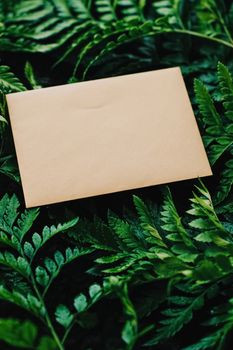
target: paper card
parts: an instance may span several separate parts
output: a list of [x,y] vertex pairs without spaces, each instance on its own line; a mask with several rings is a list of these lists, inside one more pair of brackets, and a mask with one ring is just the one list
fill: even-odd
[[65,85],[9,94],[7,99],[26,206],[31,207],[148,186],[210,175],[212,174],[182,76],[180,69],[178,67]]

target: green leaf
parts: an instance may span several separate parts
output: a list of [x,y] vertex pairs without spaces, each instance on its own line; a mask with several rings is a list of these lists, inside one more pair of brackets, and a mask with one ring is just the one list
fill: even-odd
[[35,271],[36,275],[36,279],[39,284],[45,287],[45,285],[46,287],[49,281],[49,276],[46,270],[43,268],[39,266],[38,266]]
[[36,348],[36,350],[57,350],[57,345],[54,340],[50,337],[46,336],[44,336],[40,339],[39,344]]
[[24,245],[24,253],[25,253],[27,257],[32,258],[34,254],[35,251],[31,243],[27,242],[25,242]]
[[225,115],[229,120],[233,122],[233,80],[231,75],[227,67],[223,64],[219,62],[218,65],[218,78],[221,91],[223,99],[223,105],[225,109]]
[[214,202],[215,204],[219,204],[225,200],[228,196],[233,186],[233,159],[229,159],[225,164],[225,168],[222,172],[221,174],[221,178],[214,197]]
[[37,89],[42,87],[37,80],[32,66],[31,63],[27,61],[25,65],[24,72],[27,79],[33,89]]
[[40,318],[44,316],[45,312],[44,306],[42,305],[40,300],[39,300],[34,296],[30,294],[28,294],[25,296],[20,293],[16,291],[10,291],[4,287],[0,285],[0,299],[7,301],[16,305],[28,311],[29,311],[35,315]]
[[90,286],[89,289],[89,294],[92,301],[93,302],[94,302],[99,298],[102,293],[102,289],[100,285],[96,284],[94,284]]
[[217,332],[203,338],[196,343],[192,345],[186,347],[181,350],[199,350],[214,349],[214,348],[218,342],[221,336],[221,333],[219,332]]
[[205,86],[200,80],[196,79],[194,81],[194,88],[196,97],[199,107],[201,113],[203,117],[204,122],[209,126],[216,126],[216,132],[221,135],[222,127],[222,122],[219,113],[217,112],[213,102],[208,91]]
[[86,310],[88,306],[87,299],[85,295],[83,294],[81,294],[77,296],[74,300],[74,306],[78,313],[80,313]]
[[[166,195],[161,213],[161,219],[163,223],[162,228],[170,234],[173,233],[173,234],[177,234],[187,247],[194,248],[194,245],[180,218],[177,211],[173,201],[173,199],[169,189],[167,189],[167,193]],[[167,238],[169,237],[168,235]]]
[[5,318],[7,319],[0,319],[0,339],[9,345],[14,346],[21,349],[22,348],[34,348],[37,335],[38,331],[36,326],[30,321],[25,321],[9,318]]
[[64,305],[59,305],[57,308],[55,313],[56,321],[63,326],[63,327],[68,328],[72,322],[74,318],[73,314],[71,314],[70,310]]
[[[78,217],[74,219],[69,221],[69,222],[62,224],[58,224],[57,227],[53,225],[51,227],[45,226],[43,229],[42,234],[34,233],[32,237],[33,246],[31,242],[25,242],[24,245],[24,251],[27,256],[32,261],[38,251],[44,246],[46,242],[56,235],[65,231],[75,226],[78,221]],[[64,257],[63,257],[61,252],[56,252],[54,258],[58,265],[61,265],[64,261]]]
[[47,257],[44,261],[45,268],[41,266],[37,266],[36,269],[36,279],[39,284],[44,287],[43,297],[46,294],[50,286],[53,281],[59,274],[63,266],[75,260],[76,259],[92,252],[92,249],[85,248],[81,249],[76,248],[72,249],[68,247],[65,252],[65,254],[61,253],[60,251],[56,251],[54,254],[54,258],[52,259]]
[[7,251],[3,252],[5,253],[0,253],[0,264],[7,266],[11,268],[22,275],[28,279],[29,279],[30,273],[30,268],[29,264],[25,258],[20,256],[16,258],[13,254]]
[[217,266],[217,265],[212,262],[207,260],[202,260],[199,265],[195,268],[194,273],[196,279],[203,281],[208,281],[214,279],[216,279],[219,275],[220,277],[220,272]]
[[[6,157],[0,158],[0,164],[1,162],[0,168],[0,172],[18,183],[20,182],[20,178],[17,164],[14,156],[8,156]],[[1,120],[1,115],[0,118]]]
[[24,86],[14,74],[14,73],[11,72],[9,67],[7,66],[2,66],[4,65],[0,66],[0,89],[4,94],[8,93],[22,91],[26,90],[26,88]]
[[135,331],[135,327],[133,323],[130,320],[126,322],[122,331],[122,340],[127,344],[132,344],[135,340],[135,335],[136,337]]
[[172,337],[177,333],[188,323],[192,320],[194,311],[199,309],[203,306],[204,302],[203,295],[199,295],[195,297],[184,298],[176,297],[169,298],[171,303],[176,307],[173,309],[169,308],[162,312],[166,319],[160,322],[162,326],[157,329],[156,334],[151,340],[146,343],[146,345],[151,346],[158,344],[163,341]]

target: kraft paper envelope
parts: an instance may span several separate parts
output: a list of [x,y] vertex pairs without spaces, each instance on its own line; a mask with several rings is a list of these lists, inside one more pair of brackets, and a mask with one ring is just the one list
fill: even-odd
[[26,205],[30,207],[86,197],[204,176],[212,174],[195,119],[180,70],[178,67],[172,68],[59,86],[24,92],[15,93],[7,95],[7,99]]

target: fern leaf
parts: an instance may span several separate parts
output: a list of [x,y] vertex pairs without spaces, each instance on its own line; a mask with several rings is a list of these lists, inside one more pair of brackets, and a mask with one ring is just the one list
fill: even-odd
[[14,234],[21,243],[23,239],[27,233],[28,233],[39,214],[39,208],[32,208],[34,209],[25,210],[18,219],[17,222],[17,226],[15,226],[13,230],[14,232]]
[[20,253],[20,251],[21,247],[19,242],[17,238],[14,236],[8,237],[10,236],[3,232],[0,232],[0,242],[4,245],[5,245],[14,249]]
[[46,226],[44,227],[41,235],[37,233],[37,232],[32,235],[32,243],[30,242],[25,242],[24,245],[24,251],[27,257],[29,257],[30,261],[32,261],[39,249],[40,249],[44,246],[46,242],[56,235],[65,231],[75,226],[78,221],[78,217],[74,219],[69,221],[69,222],[62,224],[58,224],[58,226],[57,227],[53,225],[50,227]]
[[220,247],[227,247],[232,244],[230,236],[221,223],[216,213],[209,193],[204,185],[200,181],[200,187],[196,186],[201,196],[194,194],[194,198],[191,199],[192,205],[191,204],[192,209],[186,212],[190,214],[199,218],[193,220],[189,222],[189,226],[197,229],[201,230],[201,234],[198,234],[195,238],[197,241],[208,242],[212,241],[215,244]]
[[4,319],[0,319],[0,340],[4,341],[7,344],[21,349],[21,348],[25,349],[26,348],[30,349],[35,348],[36,341],[38,333],[38,330],[36,326],[30,321],[24,321],[16,319],[8,318]]
[[36,279],[37,281],[44,289],[43,295],[45,295],[54,279],[58,276],[62,268],[67,264],[82,256],[83,256],[92,252],[92,249],[80,249],[76,248],[72,249],[71,248],[67,248],[64,255],[59,251],[56,251],[53,259],[47,257],[44,261],[44,267],[42,266],[37,266],[35,270],[36,275]]
[[37,350],[57,350],[57,344],[54,339],[48,336],[44,336],[42,337],[41,337],[38,345],[36,349]]
[[208,91],[205,86],[200,80],[196,79],[194,81],[194,88],[196,97],[199,107],[201,113],[204,121],[208,127],[207,130],[210,134],[221,134],[222,128],[222,123],[221,118],[215,107],[213,102]]
[[167,318],[159,322],[163,325],[156,331],[156,336],[151,339],[146,345],[152,346],[157,344],[164,340],[172,337],[182,329],[184,325],[188,323],[192,320],[194,311],[200,309],[204,303],[204,299],[203,295],[197,295],[199,296],[186,298],[184,297],[171,297],[170,300],[174,308],[169,308],[161,313]]
[[203,338],[196,343],[192,345],[186,347],[181,350],[201,350],[212,349],[216,348],[217,345],[219,341],[220,336],[219,332],[216,332],[212,334]]
[[20,257],[16,258],[12,253],[5,251],[4,253],[0,253],[0,264],[7,266],[11,268],[19,273],[26,278],[29,279],[30,275],[30,267],[26,259],[22,257]]
[[37,80],[32,66],[30,62],[27,61],[25,65],[24,72],[25,75],[30,85],[33,89],[37,89],[42,87],[41,86]]
[[44,307],[38,299],[34,296],[30,294],[26,296],[23,295],[18,292],[14,291],[10,291],[4,287],[0,285],[0,299],[1,299],[14,304],[30,312],[40,318],[45,316],[45,309]]
[[[74,307],[77,313],[79,314],[84,312],[88,310],[94,303],[98,301],[103,294],[103,289],[100,285],[95,283],[89,287],[89,290],[88,297],[82,293],[75,297],[74,302]],[[55,313],[56,321],[66,329],[71,326],[76,316],[76,314],[70,311],[66,306],[61,304],[57,308]]]
[[78,19],[78,20],[82,21],[91,20],[95,21],[94,17],[92,16],[91,9],[91,2],[86,0],[68,0],[69,5],[72,11],[77,15]]
[[4,93],[6,94],[12,92],[23,91],[27,89],[24,86],[15,75],[11,72],[9,67],[7,66],[0,66],[0,90]]
[[[222,171],[220,180],[219,185],[217,188],[217,192],[214,198],[214,203],[217,204],[221,203],[224,199],[226,199],[230,192],[233,186],[233,160],[231,159],[225,163],[225,169]],[[232,149],[232,153],[233,155],[233,151]]]
[[74,316],[70,311],[65,305],[59,305],[56,310],[55,315],[56,321],[65,328],[68,328],[71,324],[74,318]]
[[165,247],[166,245],[154,224],[154,221],[151,214],[149,210],[143,201],[138,197],[134,195],[133,197],[133,201],[138,214],[139,215],[141,227],[147,232],[149,232],[149,237],[145,239],[149,242],[155,245],[157,245]]
[[116,5],[117,5],[116,1],[110,0],[96,0],[96,5],[97,11],[99,15],[99,20],[103,21],[104,22],[108,22],[112,21],[117,20],[116,9]]
[[119,253],[117,254],[106,256],[101,257],[96,259],[95,261],[100,264],[108,264],[118,262],[123,259],[125,259],[127,255],[123,253]]
[[88,304],[86,296],[83,294],[81,294],[77,296],[74,301],[74,306],[78,313],[80,313],[86,310],[88,306]]
[[[12,179],[18,183],[20,182],[20,178],[18,169],[15,157],[11,155],[9,156],[8,156],[0,158],[0,164],[1,162],[0,168],[0,172],[5,175]],[[4,117],[5,123],[7,123],[7,121]],[[2,118],[0,114],[0,116],[0,121]],[[1,110],[1,106],[0,109]],[[0,112],[1,114],[1,111]]]
[[151,214],[144,202],[138,196],[134,195],[133,196],[133,201],[138,214],[140,219],[141,223],[147,225],[152,225],[152,227],[154,223],[152,219]]
[[231,135],[227,136],[218,136],[220,137],[216,138],[215,143],[210,146],[208,151],[209,159],[211,164],[214,165],[219,158],[227,151],[230,150],[233,144],[232,137]]
[[18,215],[19,202],[16,196],[14,195],[11,197],[7,196],[9,195],[4,195],[0,202],[0,229],[6,233],[12,235],[13,235],[13,229],[12,227]]
[[82,293],[75,297],[74,302],[74,306],[77,312],[80,313],[84,312],[85,311],[89,308],[101,298],[102,295],[103,297],[104,292],[103,288],[99,285],[98,284],[94,284],[89,287],[89,293],[88,297]]
[[132,231],[132,228],[129,223],[121,219],[114,215],[109,213],[108,216],[108,222],[110,226],[114,231],[119,239],[119,247],[125,249],[133,250],[134,249],[139,249],[140,245],[140,243],[136,236],[135,237]]
[[[143,19],[143,7],[145,6],[138,6],[138,4],[136,1],[132,0],[118,0],[118,4],[124,17],[124,20],[129,22],[134,20]],[[143,4],[143,2],[140,3]]]
[[[187,247],[194,248],[194,245],[188,233],[184,227],[178,214],[176,209],[170,192],[168,188],[167,193],[163,206],[163,209],[161,213],[161,219],[163,223],[162,228],[170,234],[172,234],[173,240],[175,234],[176,240],[177,242],[181,242],[185,244]],[[169,235],[167,235],[168,240],[169,239]],[[188,249],[187,252],[188,254]]]
[[223,101],[223,105],[225,109],[225,116],[231,121],[233,121],[233,80],[231,75],[227,67],[221,63],[219,62],[217,67],[218,71],[218,78],[222,96]]

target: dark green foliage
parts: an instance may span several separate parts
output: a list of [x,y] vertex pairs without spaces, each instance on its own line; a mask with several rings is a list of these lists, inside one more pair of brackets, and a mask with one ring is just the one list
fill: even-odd
[[[31,292],[26,288],[25,292],[18,289],[7,289],[7,274],[2,285],[0,285],[0,299],[14,304],[24,309],[40,319],[47,325],[54,340],[47,337],[42,339],[37,349],[49,349],[50,345],[55,349],[62,349],[62,346],[51,323],[43,298],[54,280],[59,274],[64,265],[81,256],[90,252],[88,249],[66,248],[64,255],[60,251],[56,250],[54,254],[54,258],[48,257],[44,260],[45,268],[33,263],[35,256],[39,254],[43,246],[52,238],[70,229],[75,226],[78,220],[74,219],[66,223],[51,227],[45,226],[41,234],[32,232],[30,241],[27,237],[30,230],[39,213],[38,209],[25,210],[21,215],[18,211],[19,202],[15,194],[11,197],[5,195],[0,202],[0,242],[4,247],[0,253],[0,265],[6,267],[21,277],[30,287]],[[25,322],[22,326],[18,320],[2,320],[5,331],[0,338],[10,344],[25,348],[34,347],[37,331],[35,326],[29,322]],[[11,331],[12,327],[18,328],[15,338],[10,338],[7,332]],[[25,340],[23,337],[19,342],[19,334],[25,334]],[[45,287],[43,293],[39,288],[39,286]]]
[[[2,7],[2,19],[4,27],[0,41],[1,50],[18,52],[60,52],[55,64],[61,63],[67,60],[74,60],[73,78],[78,73],[78,79],[84,79],[92,67],[104,61],[116,53],[120,60],[124,60],[124,54],[119,54],[117,49],[136,40],[142,40],[142,50],[145,57],[149,61],[148,51],[155,50],[155,43],[149,48],[143,37],[158,36],[165,33],[175,33],[178,39],[182,36],[196,37],[204,47],[206,40],[233,49],[230,24],[230,14],[223,5],[211,0],[205,1],[154,1],[150,2],[142,1],[137,2],[129,0],[125,1],[97,0],[93,1],[79,0],[75,1],[71,0],[64,1],[52,0],[38,0],[28,1],[22,0],[7,2]],[[170,64],[181,64],[187,67],[187,60],[180,51],[176,52],[174,43],[173,52],[170,58]],[[129,53],[126,49],[125,54],[136,65],[144,61],[141,52],[135,54]],[[203,62],[197,62],[196,66],[201,65],[199,70],[203,70]]]
[[216,204],[222,202],[229,194],[233,184],[233,165],[232,163],[233,147],[233,82],[232,77],[227,68],[222,63],[218,63],[218,78],[220,94],[220,99],[223,105],[224,114],[222,115],[218,112],[210,95],[206,88],[201,81],[195,80],[194,86],[197,100],[203,120],[203,122],[205,129],[205,134],[204,139],[211,164],[213,165],[222,157],[227,155],[228,157],[221,175],[222,176],[214,199]]
[[[185,325],[191,322],[196,315],[208,305],[209,301],[224,293],[219,286],[229,284],[232,279],[232,262],[233,242],[231,230],[232,224],[225,222],[221,222],[215,211],[210,195],[204,185],[200,184],[191,199],[191,206],[184,218],[179,217],[170,192],[165,195],[164,204],[161,208],[160,215],[162,224],[159,233],[153,223],[153,217],[149,209],[138,197],[134,197],[134,201],[139,217],[136,225],[127,219],[123,220],[111,215],[109,219],[109,226],[105,226],[100,237],[95,236],[93,241],[88,235],[89,228],[85,232],[86,223],[81,221],[77,226],[78,240],[97,250],[102,250],[102,256],[96,260],[96,268],[89,272],[105,276],[117,274],[116,279],[120,278],[137,284],[157,280],[168,281],[167,298],[161,313],[161,325],[151,337],[147,344],[151,346],[163,342],[182,330]],[[232,329],[231,314],[222,317],[225,322],[213,323],[210,309],[209,318],[204,324],[218,327],[212,337],[201,339],[197,346],[209,349],[215,338],[215,344],[224,341],[226,334]],[[109,227],[112,231],[112,236],[116,235],[115,240],[110,242],[106,245],[101,245],[104,234],[109,235]],[[87,307],[86,297],[82,294],[78,300],[81,309]],[[138,227],[142,228],[139,241]],[[130,340],[135,339],[139,336],[132,335]],[[140,240],[145,244],[140,244]],[[172,286],[176,280],[176,285]]]
[[0,319],[0,339],[5,341],[8,344],[20,349],[25,349],[25,348],[29,349],[46,350],[56,350],[56,345],[53,340],[53,339],[46,336],[42,337],[43,338],[38,339],[38,330],[35,324],[30,321],[23,321],[16,319]]
[[16,92],[17,91],[22,91],[26,90],[26,89],[16,76],[11,72],[9,67],[7,66],[0,66],[0,91],[4,93]]
[[[233,237],[233,159],[233,101],[232,62],[233,4],[223,0],[167,0],[163,1],[105,0],[2,0],[0,4],[0,47],[1,55],[0,78],[0,264],[0,347],[4,349],[66,350],[129,350],[146,348],[158,350],[227,350],[232,348],[233,326],[232,308],[233,300]],[[177,65],[181,66],[213,171],[213,179],[204,179],[204,183],[194,181],[194,192],[190,192],[193,182],[158,187],[156,194],[149,190],[141,191],[143,199],[134,193],[131,203],[135,207],[123,210],[121,205],[111,205],[107,213],[106,205],[95,204],[96,199],[44,207],[24,210],[18,169],[11,134],[5,94],[86,79],[92,79]],[[192,87],[194,77],[194,96]],[[161,202],[159,191],[163,194]],[[88,219],[83,218],[88,213]]]

